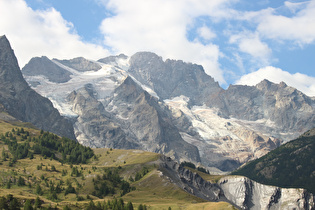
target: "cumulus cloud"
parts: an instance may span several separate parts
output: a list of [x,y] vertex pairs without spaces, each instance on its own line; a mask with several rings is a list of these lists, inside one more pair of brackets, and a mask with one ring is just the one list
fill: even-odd
[[[214,0],[210,1],[198,0],[176,0],[172,1],[166,0],[136,0],[132,1],[126,0],[108,0],[105,5],[108,10],[114,11],[114,15],[103,20],[100,29],[104,35],[105,45],[110,47],[115,53],[123,52],[131,55],[138,51],[152,51],[165,58],[178,59],[203,65],[207,73],[212,76],[221,83],[224,83],[223,73],[218,62],[219,56],[219,50],[218,46],[210,43],[206,44],[202,44],[196,39],[190,42],[187,37],[187,28],[193,24],[194,19],[204,15],[212,17],[219,18],[223,16],[221,8],[224,4],[230,2],[227,0]],[[202,38],[210,39],[216,35],[208,29],[204,28],[198,31]]]
[[[286,2],[285,6],[296,14],[292,17],[287,17],[282,15],[278,15],[273,12],[271,12],[267,15],[262,16],[259,20],[257,30],[260,34],[269,39],[279,40],[292,41],[300,45],[309,44],[315,42],[315,1],[313,0],[306,3],[300,4],[294,4]],[[298,12],[295,11],[298,10]]]
[[212,32],[210,28],[206,26],[201,26],[203,27],[198,28],[197,33],[198,31],[199,36],[205,40],[209,41],[210,40],[216,37],[216,34],[213,32]]
[[283,81],[284,82],[288,85],[293,87],[301,91],[305,94],[309,96],[315,96],[315,77],[313,77],[303,74],[299,73],[291,74],[290,73],[279,68],[278,68],[271,66],[267,66],[256,71],[245,75],[240,78],[235,84],[248,85],[255,85],[262,81],[262,80],[266,79],[274,83],[279,83]]
[[66,58],[71,58],[81,56],[92,59],[97,59],[109,54],[103,47],[88,43],[83,42],[80,37],[75,31],[72,23],[65,21],[60,13],[53,8],[42,11],[35,11],[28,7],[24,0],[0,0],[0,12],[1,16],[0,21],[0,35],[6,35],[12,46],[18,59],[20,66],[23,67],[32,57],[45,55],[49,57]]
[[[258,34],[259,33],[253,33],[249,31],[247,31],[236,34],[230,36],[229,43],[234,44],[238,46],[237,52],[233,53],[239,57],[234,57],[238,61],[236,66],[243,67],[239,69],[244,71],[244,67],[243,65],[239,66],[241,60],[242,64],[243,62],[242,60],[246,61],[251,64],[250,68],[252,69],[256,69],[261,67],[264,66],[270,65],[271,59],[272,50],[269,48],[268,44],[263,42],[260,38]],[[244,53],[248,56],[239,56],[239,55],[240,53],[238,52]]]
[[230,38],[230,43],[234,43],[238,44],[239,50],[242,52],[249,54],[254,57],[256,58],[265,59],[269,57],[271,52],[271,50],[266,43],[263,43],[260,39],[257,33],[256,34],[248,32],[244,32],[236,35],[232,35]]

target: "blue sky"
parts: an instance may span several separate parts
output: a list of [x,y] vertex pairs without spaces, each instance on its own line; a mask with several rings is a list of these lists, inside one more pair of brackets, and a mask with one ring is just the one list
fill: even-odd
[[6,34],[10,41],[18,58],[20,66],[23,67],[32,57],[45,55],[51,58],[72,58],[80,56],[95,60],[110,55],[123,53],[129,56],[139,51],[153,51],[164,58],[178,59],[203,65],[206,72],[217,80],[222,87],[226,88],[231,84],[241,84],[254,85],[266,78],[277,83],[283,81],[311,96],[315,96],[315,0],[308,1],[294,0],[289,1],[269,0],[256,1],[242,0],[132,0],[0,0],[0,34]]

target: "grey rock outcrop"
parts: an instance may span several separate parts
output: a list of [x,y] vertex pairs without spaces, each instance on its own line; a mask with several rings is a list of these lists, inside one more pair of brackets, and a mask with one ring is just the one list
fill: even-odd
[[36,57],[31,59],[28,64],[25,65],[22,69],[23,74],[27,76],[35,76],[42,75],[46,77],[49,81],[57,83],[63,83],[68,81],[72,78],[69,76],[73,74],[62,68],[53,62],[45,56],[41,56],[43,57]]
[[219,93],[222,89],[217,82],[215,82],[213,78],[207,75],[204,71],[203,67],[199,65],[188,63],[184,63],[183,61],[171,60],[169,59],[164,62],[162,58],[153,53],[145,52],[140,52],[133,55],[130,59],[130,67],[128,72],[143,84],[147,85],[155,91],[161,99],[169,99],[177,96],[184,95],[190,98],[190,103],[195,104],[202,105],[204,98],[213,97],[211,96]]
[[[270,133],[278,138],[282,138],[286,141],[295,138],[304,132],[314,127],[315,123],[315,101],[296,89],[288,86],[283,82],[279,84],[275,84],[267,80],[264,80],[255,86],[231,85],[227,90],[222,92],[214,98],[208,98],[206,104],[211,107],[216,107],[220,109],[220,112],[224,117],[233,118],[250,121],[255,121],[263,119],[269,120],[276,125],[276,129],[269,127],[261,128],[261,131]],[[279,133],[290,133],[290,136],[280,136]],[[297,133],[296,134],[292,136],[293,133]]]
[[251,209],[255,210],[268,209],[315,209],[314,200],[314,195],[310,193],[303,189],[286,188],[282,188],[260,184],[249,179],[245,177],[237,176],[228,176],[220,179],[218,183],[220,187],[224,192],[225,197],[237,206],[242,209]]
[[200,158],[198,148],[184,141],[179,133],[178,129],[172,122],[170,116],[172,115],[162,108],[159,100],[145,91],[128,76],[121,85],[115,89],[112,98],[108,99],[108,104],[106,109],[113,115],[114,115],[124,131],[128,134],[129,138],[133,139],[142,146],[140,148],[150,151],[165,154],[174,158],[177,160],[186,160],[196,162],[200,162]]
[[170,158],[165,156],[161,156],[161,161],[159,169],[164,175],[168,177],[178,186],[187,192],[191,194],[206,200],[211,201],[229,201],[225,199],[223,191],[221,189],[217,184],[213,184],[209,182],[204,180],[201,176],[181,166]]
[[43,97],[30,88],[24,79],[21,72],[16,58],[8,40],[5,36],[1,36],[0,39],[0,104],[2,104],[3,110],[15,118],[24,122],[29,122],[36,126],[37,128],[52,132],[58,135],[68,137],[75,140],[72,124],[69,121],[62,117],[49,100]]
[[76,135],[80,143],[87,146],[98,148],[104,147],[109,148],[126,149],[133,148],[135,149],[140,147],[136,143],[126,140],[126,135],[119,125],[115,124],[112,119],[111,114],[106,111],[102,103],[98,101],[95,97],[95,91],[92,84],[88,84],[76,91],[73,91],[68,97],[68,101],[73,105],[72,110],[79,115],[74,125],[76,129]]

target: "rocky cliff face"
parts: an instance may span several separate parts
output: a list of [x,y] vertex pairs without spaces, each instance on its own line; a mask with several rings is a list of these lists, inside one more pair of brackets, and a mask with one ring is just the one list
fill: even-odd
[[182,137],[188,142],[197,146],[201,154],[202,165],[203,164],[210,167],[214,167],[224,171],[229,171],[234,169],[243,163],[261,156],[265,154],[269,151],[279,146],[280,140],[262,133],[247,126],[244,122],[234,118],[227,119],[219,116],[217,110],[204,106],[194,106],[190,109],[188,103],[189,98],[181,96],[183,97],[177,97],[171,100],[165,100],[166,103],[172,110],[176,125],[180,128]]
[[67,98],[69,102],[73,105],[72,108],[73,112],[78,114],[78,118],[74,124],[74,127],[76,131],[76,135],[79,142],[83,145],[98,148],[106,147],[107,148],[116,148],[120,149],[125,148],[139,148],[138,144],[126,140],[126,135],[119,125],[115,124],[111,119],[111,114],[105,111],[103,104],[95,99],[95,91],[92,84],[88,84],[83,87],[77,90],[72,92]]
[[161,156],[161,159],[159,169],[163,174],[165,176],[169,177],[171,182],[175,183],[181,188],[187,192],[203,199],[210,201],[227,201],[224,196],[223,192],[217,184],[213,184],[205,180],[200,176],[196,173],[182,167],[176,162],[175,162],[170,158],[165,156]]
[[181,136],[177,128],[171,121],[171,114],[161,106],[159,100],[145,91],[128,76],[121,85],[115,89],[112,97],[108,99],[107,111],[114,115],[124,131],[128,134],[129,137],[133,139],[141,145],[141,148],[150,151],[165,154],[179,160],[187,160],[195,162],[200,162],[200,158],[198,150],[196,147],[184,141]]
[[[227,90],[222,92],[214,98],[209,98],[206,100],[206,104],[211,107],[218,107],[221,115],[225,117],[238,119],[248,121],[253,121],[266,120],[277,126],[276,130],[273,126],[266,126],[259,128],[263,132],[270,133],[275,136],[282,138],[286,141],[295,138],[302,133],[312,128],[315,124],[315,120],[314,109],[315,101],[296,89],[288,86],[283,82],[279,84],[272,83],[267,80],[264,80],[255,86],[251,86],[231,85]],[[286,133],[290,135],[279,135],[279,133]],[[293,133],[297,133],[296,134],[292,136]]]
[[190,103],[195,104],[202,105],[203,99],[214,95],[223,90],[216,81],[205,73],[202,66],[189,63],[184,63],[183,61],[169,60],[163,61],[162,58],[153,53],[145,52],[140,52],[133,55],[130,59],[130,66],[128,72],[143,84],[147,85],[156,92],[161,99],[170,99],[177,96],[184,95],[190,98]]
[[314,195],[302,189],[282,188],[260,184],[249,179],[245,177],[235,176],[221,178],[218,183],[220,187],[223,191],[226,198],[237,206],[242,209],[255,209],[259,210],[264,209],[315,209],[314,200]]
[[7,38],[1,35],[0,40],[0,104],[2,104],[2,110],[19,120],[26,122],[30,122],[38,128],[55,133],[58,135],[75,139],[72,125],[69,121],[62,117],[49,100],[43,97],[30,88],[24,79],[18,65],[17,60]]

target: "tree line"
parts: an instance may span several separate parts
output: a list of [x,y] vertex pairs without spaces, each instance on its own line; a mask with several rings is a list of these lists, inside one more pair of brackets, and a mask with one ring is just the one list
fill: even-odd
[[[31,160],[34,156],[34,154],[39,154],[46,158],[51,158],[59,161],[63,163],[80,164],[86,164],[89,159],[95,155],[92,149],[84,146],[73,140],[63,137],[62,138],[52,133],[41,131],[39,137],[30,137],[29,132],[22,129],[12,129],[12,131],[0,135],[0,140],[8,146],[9,150],[13,157],[12,158],[9,165],[13,165],[18,159],[30,158]],[[4,160],[8,159],[8,155],[3,150],[2,155]],[[58,158],[56,154],[60,154]]]

